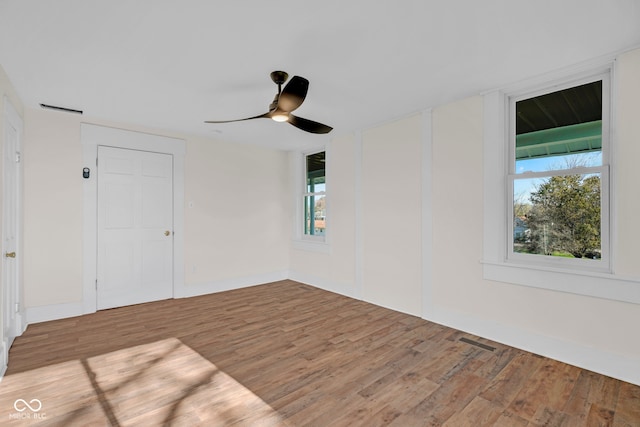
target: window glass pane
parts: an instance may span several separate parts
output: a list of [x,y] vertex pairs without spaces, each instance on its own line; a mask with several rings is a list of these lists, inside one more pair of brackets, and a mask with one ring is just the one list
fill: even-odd
[[306,156],[306,193],[325,192],[325,151]]
[[543,157],[531,159],[520,160],[516,160],[516,174],[520,174],[530,172],[542,172],[569,169],[575,167],[596,167],[602,165],[602,154],[599,150],[598,152],[583,153],[570,155],[551,157]]
[[325,236],[325,195],[313,195],[311,196],[305,196],[304,205],[304,235],[316,235]]
[[579,166],[602,166],[602,80],[515,102],[515,173],[538,172],[563,169]]
[[513,252],[563,257],[599,260],[601,256],[601,174],[575,174],[573,175],[562,175],[539,179],[514,179],[513,201]]

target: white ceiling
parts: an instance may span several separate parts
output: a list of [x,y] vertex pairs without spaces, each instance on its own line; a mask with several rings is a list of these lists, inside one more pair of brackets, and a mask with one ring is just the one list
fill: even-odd
[[[640,0],[331,0],[313,1],[217,0],[0,0],[0,62],[27,108],[37,108],[42,103],[83,110],[85,117],[285,149],[309,146],[327,138],[367,127],[516,81],[640,45]],[[264,119],[226,124],[204,124],[204,120],[219,120],[249,117],[266,112],[277,88],[268,75],[275,69],[310,79],[308,97],[295,114],[335,127],[329,136],[308,134],[291,126]]]

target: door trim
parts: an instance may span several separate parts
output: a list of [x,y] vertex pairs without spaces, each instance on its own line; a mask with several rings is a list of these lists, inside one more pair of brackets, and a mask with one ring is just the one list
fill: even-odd
[[[2,137],[1,155],[3,165],[7,154],[6,127],[10,125],[17,130],[15,153],[8,154],[18,156],[16,160],[15,193],[16,206],[6,205],[6,200],[4,200],[5,188],[2,188],[2,200],[3,204],[2,213],[2,249],[4,249],[5,216],[7,209],[15,209],[15,251],[18,255],[15,260],[16,264],[15,290],[12,294],[5,285],[3,272],[0,282],[0,289],[2,306],[6,306],[6,300],[11,294],[14,298],[9,303],[9,307],[18,307],[15,316],[15,323],[9,326],[9,336],[4,336],[7,329],[5,323],[5,313],[0,309],[0,332],[1,336],[0,347],[0,379],[8,362],[8,352],[14,338],[22,334],[26,327],[25,322],[22,285],[22,243],[23,239],[22,214],[22,164],[21,160],[24,129],[23,121],[8,97],[3,96],[3,124],[2,131],[6,133]],[[3,186],[6,172],[3,168]],[[3,258],[5,253],[0,253]]]
[[[97,293],[96,289],[97,271],[97,175],[96,164],[99,145],[120,148],[154,152],[173,155],[174,160],[173,181],[174,192],[173,203],[174,234],[173,273],[173,292],[174,296],[178,294],[175,290],[184,288],[184,162],[186,150],[186,142],[180,139],[140,132],[85,123],[81,123],[81,141],[83,149],[83,168],[89,168],[89,178],[83,178],[83,302],[83,314],[95,313],[97,309]],[[78,173],[82,177],[82,169]]]

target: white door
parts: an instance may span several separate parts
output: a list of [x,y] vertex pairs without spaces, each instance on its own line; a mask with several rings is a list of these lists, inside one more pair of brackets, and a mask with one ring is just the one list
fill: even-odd
[[20,209],[21,203],[20,180],[20,157],[22,126],[21,120],[9,102],[5,100],[4,140],[3,161],[3,213],[2,236],[2,331],[3,357],[6,364],[9,349],[15,337],[22,333],[20,310],[20,273],[19,262],[21,258],[20,247]]
[[103,309],[169,298],[173,297],[173,155],[100,146],[98,151],[97,262],[97,309]]

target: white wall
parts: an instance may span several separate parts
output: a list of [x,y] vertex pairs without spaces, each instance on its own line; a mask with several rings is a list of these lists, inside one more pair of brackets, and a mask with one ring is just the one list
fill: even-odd
[[363,260],[362,273],[364,300],[413,315],[421,315],[421,165],[422,161],[421,140],[421,119],[420,114],[363,132],[362,155],[362,256]]
[[[433,320],[571,363],[636,382],[640,380],[640,340],[630,339],[628,326],[640,322],[640,305],[483,280],[482,267],[482,205],[483,183],[482,179],[483,105],[481,97],[474,97],[433,110],[433,256],[431,282],[434,309]],[[634,224],[621,221],[618,225],[621,231]],[[626,198],[633,195],[619,193],[619,198]],[[640,280],[640,271],[636,270],[634,276]],[[619,246],[614,252],[618,253],[623,249]]]
[[617,118],[615,128],[615,136],[617,143],[613,154],[616,165],[614,178],[617,192],[619,196],[614,199],[618,228],[614,242],[618,249],[614,259],[617,275],[640,277],[640,269],[638,245],[640,241],[640,228],[637,224],[640,210],[640,172],[637,161],[640,157],[640,127],[638,123],[640,119],[640,48],[622,55],[618,59],[617,76]]
[[[359,145],[354,135],[350,134],[332,139],[326,148],[327,156],[326,186],[329,196],[327,200],[327,237],[328,251],[320,250],[311,251],[298,249],[292,245],[290,257],[290,278],[307,283],[335,292],[351,296],[358,295],[355,278],[356,261],[355,252],[356,216],[355,196],[356,192],[355,181],[355,172],[357,153]],[[293,213],[295,203],[302,203],[298,196],[292,196],[290,206]],[[293,154],[291,162],[299,161],[299,156]],[[302,177],[295,177],[293,173],[290,179],[299,179]]]
[[415,315],[421,315],[422,275],[421,207],[422,119],[419,114],[364,131],[360,134],[333,139],[328,146],[327,185],[327,252],[319,252],[292,247],[290,270],[293,279],[399,311]]
[[483,289],[473,285],[483,276],[480,261],[482,257],[482,161],[482,97],[474,97],[456,103],[436,108],[432,113],[432,208],[433,229],[432,290],[433,304],[437,306],[449,306],[461,311],[467,311],[469,306],[484,305],[486,296]]
[[[322,278],[316,284],[328,289],[335,288],[348,295],[411,314],[421,315],[431,320],[635,383],[640,384],[640,342],[631,331],[640,323],[640,305],[631,303],[491,281],[483,279],[483,201],[484,105],[482,96],[473,96],[426,112],[362,131],[360,150],[355,149],[356,157],[345,162],[332,160],[331,175],[341,177],[340,188],[361,188],[353,200],[335,197],[328,186],[328,216],[357,207],[350,229],[357,230],[355,242],[348,246],[356,263],[350,287],[330,283],[339,256],[334,251],[339,242],[331,239],[331,253],[322,256],[293,249],[291,267],[301,278],[308,272]],[[640,130],[637,125],[640,113],[640,54],[640,48],[617,58],[614,137],[615,228],[613,232],[614,266],[617,277],[624,277],[640,293],[640,269],[638,245],[640,232],[637,222],[640,200],[637,186],[639,179],[636,159],[640,158]],[[336,139],[329,149],[351,151],[351,141],[339,148]],[[433,254],[429,260],[421,260],[421,254]],[[429,188],[421,188],[422,182],[431,184]],[[430,207],[428,212],[421,211],[421,206]],[[341,223],[341,230],[350,228]]]
[[82,177],[82,148],[80,142],[79,115],[26,108],[25,115],[24,169],[24,285],[25,307],[82,302],[82,224],[83,220]]
[[[166,134],[186,141],[185,170],[185,284],[179,296],[194,295],[285,278],[289,264],[290,220],[289,203],[290,197],[287,153],[186,135]],[[83,197],[81,125],[82,116],[39,109],[26,109],[24,212],[25,234],[25,303],[30,321],[80,314],[83,298],[82,277]],[[119,124],[93,122],[102,125],[157,134],[157,131]]]
[[286,277],[289,264],[289,250],[291,227],[289,165],[287,153],[200,138],[190,138],[187,142],[187,152],[185,160],[185,198],[187,207],[185,213],[185,285],[192,288],[212,291],[234,286],[241,281],[245,284],[254,284]]

